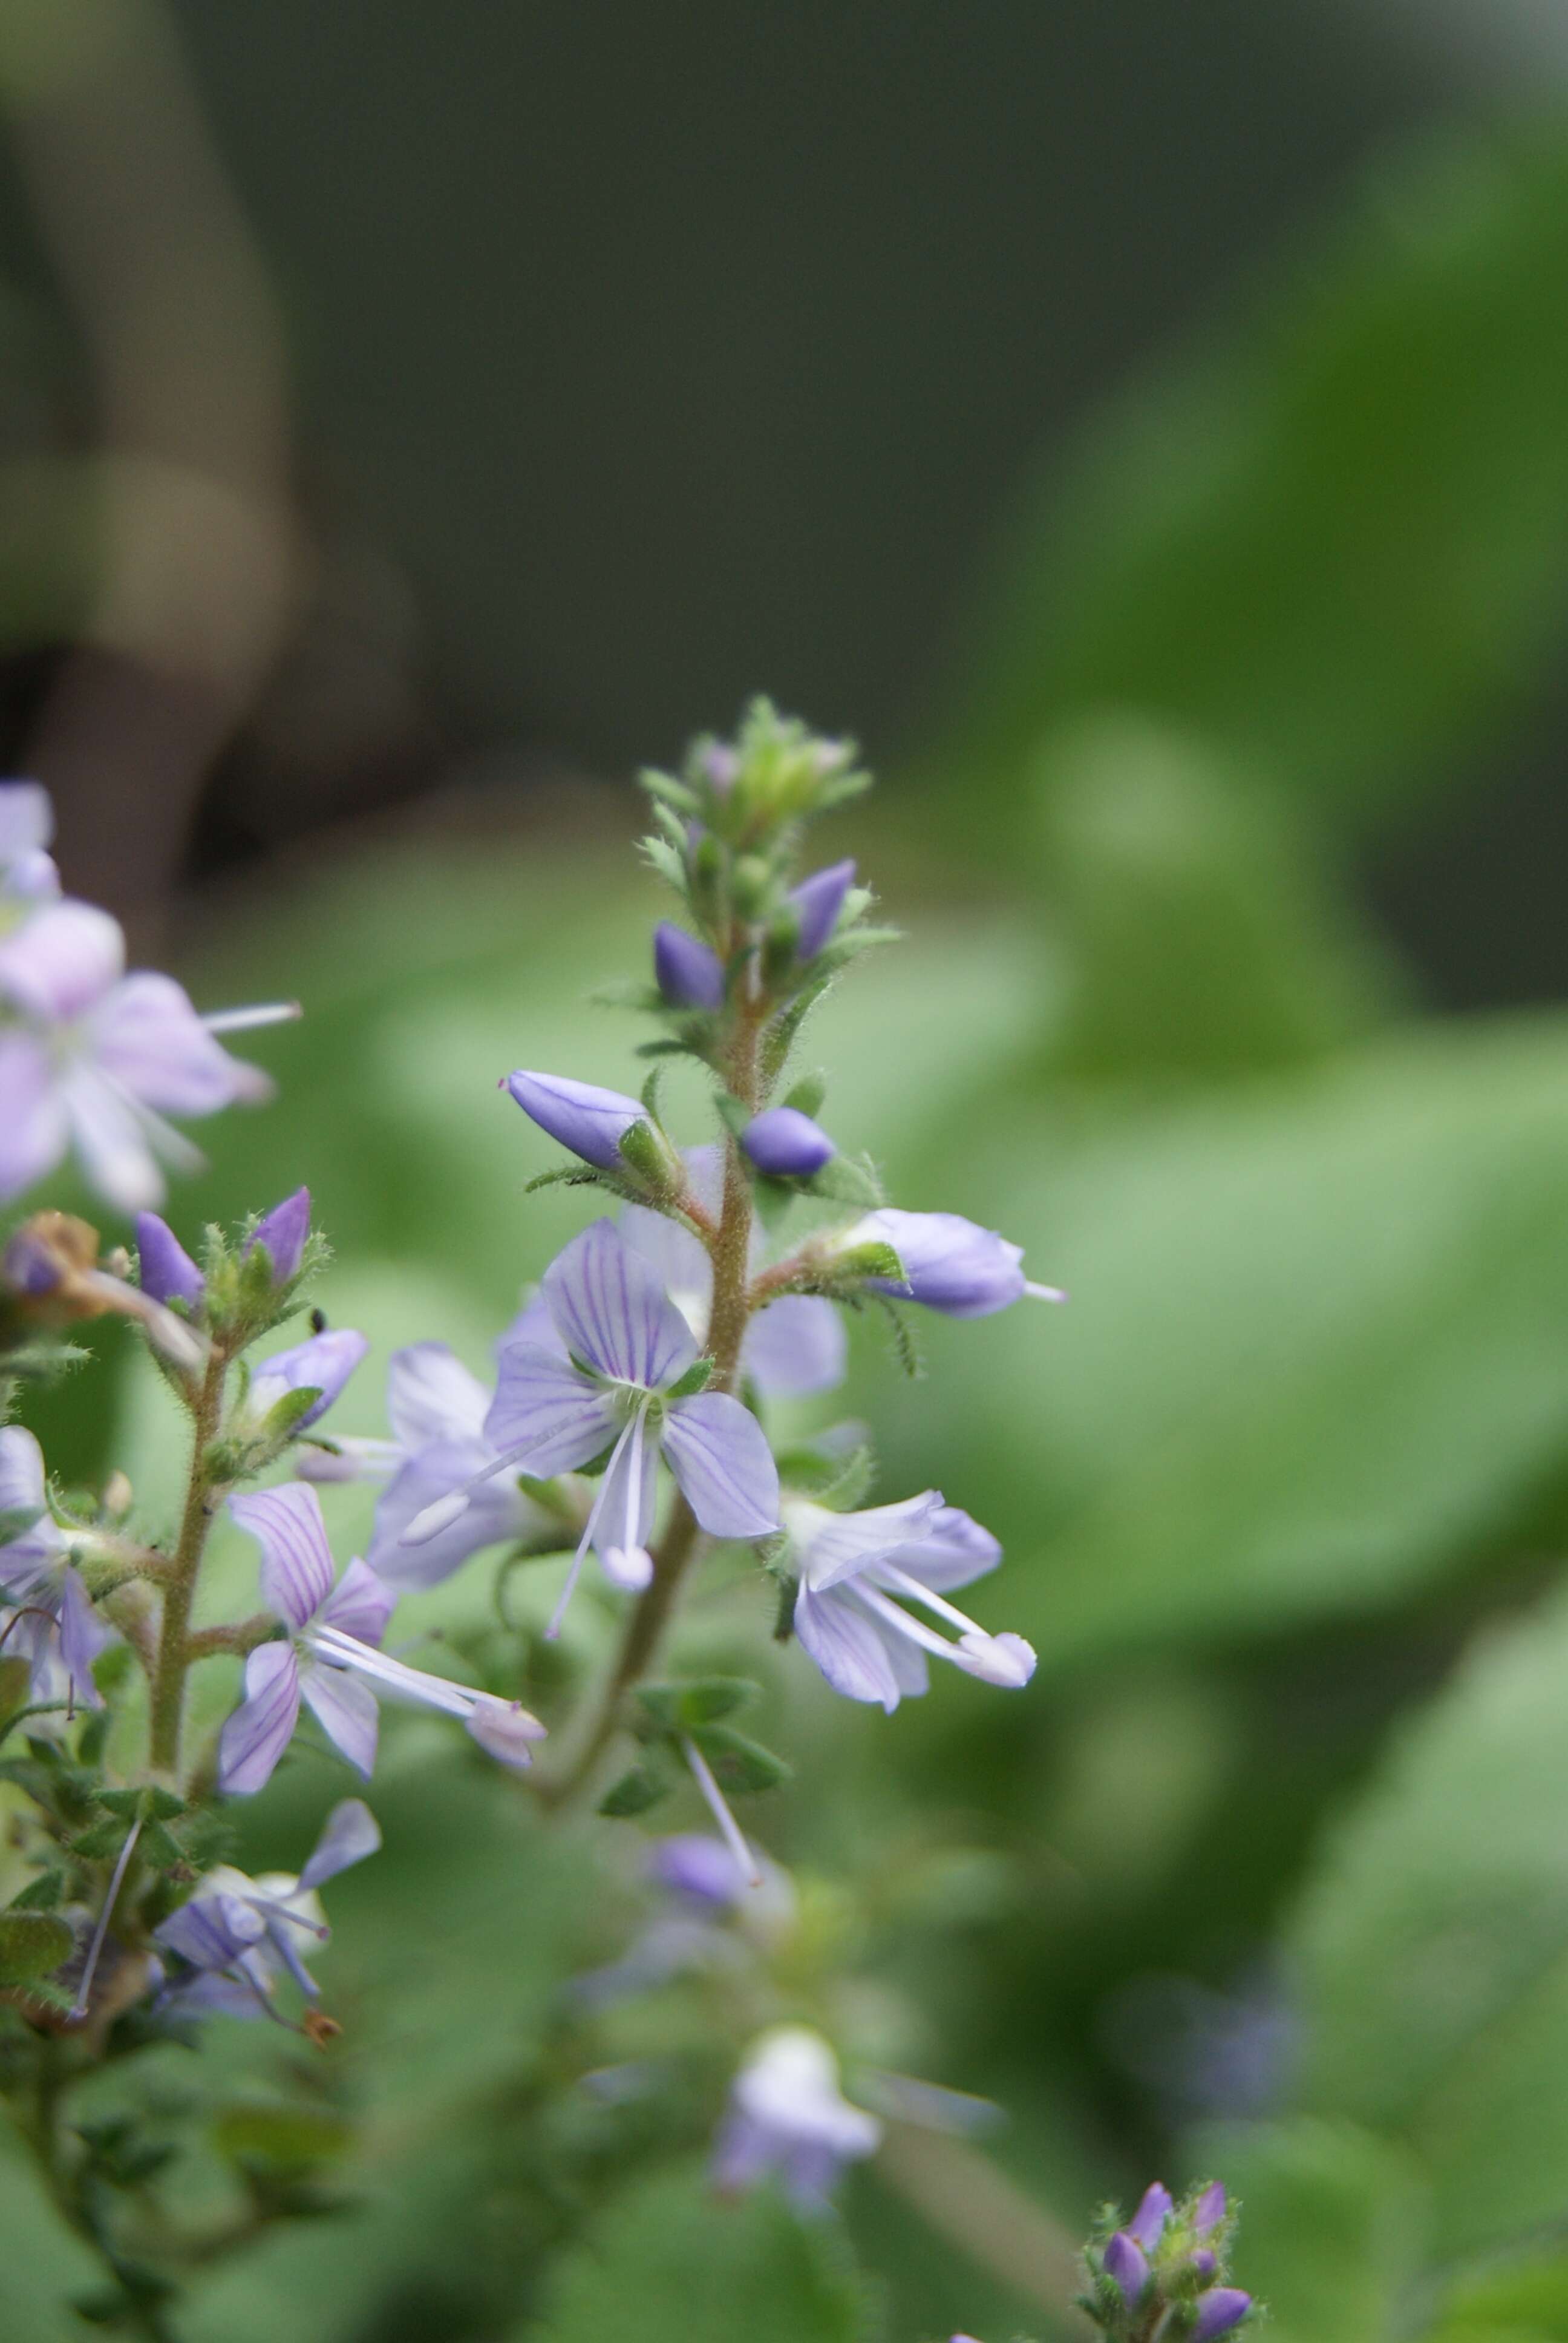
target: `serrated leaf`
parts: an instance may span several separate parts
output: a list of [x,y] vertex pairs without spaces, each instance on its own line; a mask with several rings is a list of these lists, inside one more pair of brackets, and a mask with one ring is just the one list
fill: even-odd
[[686,886],[686,872],[683,859],[665,838],[648,834],[639,843],[639,851],[650,868],[678,893],[684,896]]
[[792,1770],[786,1762],[761,1745],[722,1724],[693,1725],[688,1736],[707,1761],[721,1788],[729,1795],[759,1795],[779,1786],[791,1778]]
[[128,1825],[118,1818],[101,1822],[75,1835],[70,1842],[71,1851],[85,1860],[103,1861],[117,1855],[126,1837]]
[[886,1201],[880,1182],[869,1159],[839,1155],[829,1160],[804,1185],[809,1193],[869,1212],[881,1206]]
[[647,1811],[668,1795],[673,1785],[668,1775],[655,1766],[645,1765],[633,1767],[622,1775],[599,1802],[598,1811],[608,1818],[629,1818]]
[[8,1908],[14,1911],[54,1911],[63,1900],[67,1884],[65,1874],[57,1868],[51,1868],[42,1872],[13,1898]]
[[46,1912],[17,1908],[14,1906],[0,1913],[0,1986],[27,1986],[56,1970],[71,1954],[75,1941],[74,1931],[65,1920]]

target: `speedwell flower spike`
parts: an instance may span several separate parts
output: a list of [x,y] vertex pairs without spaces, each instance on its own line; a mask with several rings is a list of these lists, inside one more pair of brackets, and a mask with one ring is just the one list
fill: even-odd
[[1161,2183],[1147,2189],[1132,2218],[1086,2247],[1084,2259],[1087,2285],[1080,2304],[1111,2343],[1149,2343],[1156,2337],[1186,2343],[1211,2343],[1242,2325],[1253,2308],[1251,2296],[1226,2282],[1225,2259],[1229,2236],[1225,2191],[1219,2182],[1194,2190],[1178,2205]]
[[657,1462],[661,1451],[699,1523],[713,1536],[750,1540],[777,1529],[778,1474],[762,1427],[739,1402],[723,1393],[677,1389],[699,1361],[697,1341],[658,1276],[608,1220],[600,1220],[571,1242],[546,1273],[541,1294],[566,1355],[537,1341],[513,1342],[501,1348],[497,1394],[487,1419],[486,1437],[498,1455],[469,1484],[415,1520],[403,1535],[409,1544],[435,1535],[457,1518],[475,1487],[508,1465],[544,1479],[584,1465],[608,1449],[608,1459],[548,1634],[558,1633],[585,1554],[591,1544],[614,1584],[635,1590],[648,1584],[653,1568],[647,1547],[653,1523]]
[[266,1606],[288,1630],[286,1641],[262,1643],[246,1659],[243,1703],[226,1721],[219,1743],[219,1781],[226,1793],[253,1794],[269,1779],[293,1735],[302,1700],[311,1708],[330,1741],[367,1779],[374,1765],[378,1733],[377,1694],[458,1716],[478,1744],[505,1764],[525,1767],[544,1728],[518,1705],[409,1666],[377,1649],[396,1599],[361,1559],[353,1559],[337,1581],[315,1489],[297,1483],[229,1499],[230,1514],[261,1546],[261,1593]]

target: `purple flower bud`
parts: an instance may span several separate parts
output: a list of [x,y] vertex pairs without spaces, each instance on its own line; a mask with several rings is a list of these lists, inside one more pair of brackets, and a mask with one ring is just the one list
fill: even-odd
[[1191,2343],[1213,2343],[1213,2339],[1232,2330],[1245,2318],[1251,2308],[1251,2298],[1246,2292],[1231,2288],[1212,2288],[1200,2298],[1197,2321],[1191,2331]]
[[1190,2258],[1190,2266],[1193,2273],[1202,2281],[1206,2283],[1217,2274],[1217,2258],[1210,2248],[1201,2247],[1194,2250]]
[[1129,2227],[1129,2232],[1146,2251],[1152,2251],[1158,2244],[1173,2206],[1171,2196],[1162,2184],[1154,2183],[1146,2191]]
[[782,1106],[766,1111],[753,1119],[741,1137],[741,1148],[759,1170],[775,1176],[808,1178],[820,1170],[838,1152],[832,1141],[812,1119],[797,1109]]
[[702,772],[715,791],[721,797],[729,797],[740,770],[740,759],[734,748],[725,743],[713,741],[707,744],[700,752],[699,762]]
[[1008,1307],[1028,1293],[1043,1299],[1064,1300],[1059,1291],[1033,1284],[1024,1277],[1021,1248],[956,1213],[920,1213],[885,1207],[871,1213],[849,1232],[843,1242],[850,1247],[879,1242],[891,1246],[905,1268],[906,1280],[875,1279],[868,1281],[872,1289],[960,1318],[978,1318]]
[[1224,2218],[1227,2198],[1224,2184],[1216,2181],[1207,2187],[1198,2200],[1193,2217],[1194,2233],[1200,2237],[1205,2236]]
[[1103,2268],[1115,2283],[1125,2304],[1131,2308],[1140,2300],[1149,2281],[1149,2265],[1141,2247],[1126,2232],[1119,2231],[1108,2241],[1103,2257]]
[[275,1285],[285,1285],[297,1274],[310,1226],[311,1201],[308,1187],[302,1186],[263,1216],[243,1251],[247,1257],[258,1244],[266,1247],[271,1262]]
[[177,1299],[185,1302],[193,1312],[200,1307],[206,1288],[202,1273],[160,1216],[146,1211],[136,1215],[136,1227],[141,1291],[163,1304]]
[[713,950],[669,921],[660,921],[654,934],[654,961],[657,984],[664,999],[672,1006],[717,1011],[723,1007],[726,989],[724,969]]
[[599,1169],[620,1169],[619,1141],[634,1123],[646,1120],[645,1111],[638,1101],[604,1088],[564,1078],[518,1071],[507,1077],[502,1085],[528,1116],[558,1141]]
[[789,892],[788,900],[795,909],[799,922],[798,953],[802,961],[814,958],[828,942],[836,926],[846,893],[856,877],[856,864],[852,858],[812,874]]
[[262,1362],[256,1370],[249,1395],[251,1412],[263,1418],[278,1401],[293,1391],[315,1388],[321,1395],[292,1428],[297,1433],[317,1422],[335,1401],[369,1348],[365,1335],[351,1330],[333,1330],[318,1335]]

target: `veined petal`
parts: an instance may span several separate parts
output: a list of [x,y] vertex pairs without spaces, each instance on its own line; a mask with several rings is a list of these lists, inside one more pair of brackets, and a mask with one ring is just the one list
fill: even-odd
[[96,1614],[77,1571],[67,1566],[63,1574],[60,1610],[60,1644],[62,1660],[71,1679],[74,1697],[84,1706],[96,1709],[105,1704],[91,1674],[92,1660],[115,1639],[112,1628]]
[[196,1896],[164,1920],[154,1932],[156,1943],[175,1952],[200,1970],[217,1971],[226,1968],[263,1937],[266,1922],[246,1898],[222,1891]]
[[357,1797],[343,1800],[330,1811],[316,1847],[298,1877],[299,1890],[309,1891],[378,1850],[383,1843],[379,1828],[368,1807]]
[[519,1070],[505,1078],[501,1086],[540,1128],[588,1161],[606,1170],[619,1165],[619,1141],[632,1124],[644,1119],[645,1111],[639,1101],[594,1084]]
[[625,1242],[651,1267],[699,1341],[705,1337],[711,1294],[711,1262],[704,1245],[686,1226],[666,1215],[639,1205],[623,1206],[617,1222]]
[[166,1222],[157,1214],[145,1211],[136,1216],[136,1235],[141,1291],[163,1303],[182,1299],[192,1311],[199,1309],[206,1291],[203,1274]]
[[771,1450],[757,1419],[738,1401],[724,1393],[704,1393],[669,1403],[662,1441],[671,1469],[701,1526],[715,1536],[746,1538],[766,1535],[778,1527],[779,1478]]
[[890,1714],[898,1706],[901,1687],[884,1640],[875,1624],[851,1603],[835,1593],[819,1594],[801,1584],[794,1612],[794,1632],[833,1690],[854,1700],[879,1704]]
[[601,1218],[572,1241],[547,1271],[541,1285],[548,1306],[568,1349],[605,1376],[655,1391],[677,1381],[699,1353],[690,1328],[650,1265],[626,1244],[612,1222]]
[[320,1624],[329,1624],[364,1643],[379,1645],[397,1599],[366,1561],[357,1557],[349,1562],[338,1582],[315,1614]]
[[419,1513],[466,1483],[495,1459],[485,1442],[474,1440],[434,1442],[408,1457],[378,1500],[367,1561],[378,1577],[397,1593],[423,1590],[441,1583],[484,1547],[522,1535],[543,1523],[544,1516],[518,1488],[515,1468],[502,1470],[473,1488],[464,1512],[429,1540],[416,1546],[402,1544],[403,1534]]
[[136,1101],[163,1114],[206,1115],[241,1100],[256,1102],[271,1095],[272,1082],[261,1071],[232,1057],[206,1028],[182,987],[168,976],[143,970],[124,978],[106,999],[93,1020],[91,1050],[96,1065]]
[[375,1696],[367,1685],[337,1667],[310,1664],[301,1671],[301,1690],[304,1699],[339,1753],[367,1780],[373,1770],[378,1737],[378,1711]]
[[102,1197],[128,1217],[162,1202],[166,1187],[149,1131],[129,1099],[91,1065],[78,1062],[66,1075],[57,1094],[88,1182]]
[[17,1031],[0,1031],[0,1202],[9,1202],[50,1172],[65,1155],[69,1141],[68,1120],[46,1050],[34,1037]]
[[261,1546],[260,1586],[267,1608],[296,1630],[304,1626],[326,1601],[333,1587],[334,1569],[318,1498],[311,1486],[296,1483],[228,1499],[230,1514]]
[[593,1544],[612,1583],[628,1591],[641,1591],[652,1579],[652,1562],[647,1549],[653,1524],[658,1446],[648,1434],[644,1412],[639,1410],[624,1429],[607,1467],[593,1519]]
[[294,1650],[288,1644],[272,1643],[256,1647],[245,1663],[245,1700],[225,1723],[219,1740],[218,1787],[225,1795],[248,1795],[263,1788],[283,1754],[295,1729],[300,1700],[299,1669]]
[[613,1396],[598,1389],[567,1360],[529,1342],[507,1346],[499,1357],[497,1393],[486,1418],[484,1437],[491,1453],[507,1455],[537,1477],[545,1479],[589,1461],[614,1440],[619,1419]]
[[494,1355],[498,1359],[503,1350],[514,1343],[526,1343],[543,1348],[566,1360],[568,1353],[541,1292],[536,1288],[493,1345]]
[[0,1427],[0,1513],[28,1513],[35,1518],[45,1513],[46,1502],[45,1467],[42,1451],[35,1435],[19,1425]]
[[789,1295],[770,1303],[754,1317],[747,1329],[742,1353],[742,1372],[764,1396],[801,1396],[835,1388],[843,1381],[847,1363],[847,1338],[841,1315],[833,1303],[819,1296]]
[[793,1500],[786,1505],[787,1525],[796,1544],[801,1580],[819,1594],[866,1571],[877,1559],[922,1541],[944,1509],[940,1492],[929,1491],[896,1503],[840,1514],[806,1501]]
[[388,1416],[396,1438],[409,1454],[435,1441],[477,1439],[481,1433],[490,1402],[489,1393],[446,1343],[425,1341],[397,1351],[392,1357],[388,1375]]
[[0,992],[31,1016],[48,1025],[75,1022],[106,995],[123,973],[126,942],[118,922],[107,912],[85,902],[70,900],[48,904],[0,942]]
[[1002,1551],[996,1538],[960,1508],[941,1504],[923,1534],[917,1541],[900,1545],[882,1558],[934,1593],[946,1593],[964,1586],[998,1566]]

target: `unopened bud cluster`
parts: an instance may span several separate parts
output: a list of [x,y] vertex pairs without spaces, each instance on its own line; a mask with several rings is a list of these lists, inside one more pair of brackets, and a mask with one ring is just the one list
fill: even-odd
[[1122,2225],[1114,2212],[1106,2216],[1084,2253],[1086,2285],[1079,2304],[1111,2343],[1210,2343],[1240,2328],[1253,2311],[1251,2297],[1228,2282],[1228,2254],[1235,2222],[1222,2183],[1211,2182],[1192,2190],[1179,2204],[1160,2182],[1148,2188],[1131,2220]]

